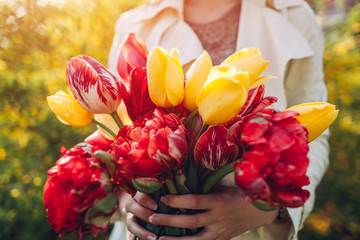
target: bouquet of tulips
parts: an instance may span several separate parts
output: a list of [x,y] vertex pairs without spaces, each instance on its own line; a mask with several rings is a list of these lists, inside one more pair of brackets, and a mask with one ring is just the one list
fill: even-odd
[[[44,200],[51,226],[61,234],[77,230],[81,239],[85,231],[96,235],[99,230],[106,230],[118,205],[116,191],[125,191],[133,195],[138,191],[151,195],[158,203],[157,212],[176,214],[191,214],[191,210],[170,208],[160,201],[160,197],[167,194],[206,194],[227,174],[234,172],[234,183],[241,188],[245,198],[260,209],[267,210],[281,206],[290,207],[299,207],[309,198],[309,192],[301,188],[309,183],[309,178],[305,175],[308,165],[308,143],[318,137],[335,119],[338,112],[333,105],[326,103],[306,103],[281,111],[268,107],[278,100],[274,97],[264,97],[264,83],[273,77],[259,75],[269,66],[256,48],[243,49],[230,56],[220,65],[214,66],[206,51],[193,63],[184,76],[177,49],[167,50],[156,46],[149,52],[144,44],[136,38],[133,33],[123,43],[119,54],[117,69],[121,79],[114,76],[108,69],[89,56],[74,57],[69,62],[67,72],[68,94],[62,91],[48,97],[49,106],[61,122],[74,126],[85,126],[93,122],[98,126],[98,130],[73,148],[61,150],[62,156],[48,172],[48,178],[44,187]],[[181,229],[152,225],[146,222],[140,222],[144,227],[158,235],[182,236],[195,234],[200,229]]]

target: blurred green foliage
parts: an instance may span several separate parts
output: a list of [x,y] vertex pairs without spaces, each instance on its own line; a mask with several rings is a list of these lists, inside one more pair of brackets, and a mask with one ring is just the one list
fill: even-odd
[[[46,96],[66,88],[65,74],[67,62],[71,57],[82,54],[92,56],[106,65],[109,50],[112,40],[115,21],[122,12],[137,5],[141,1],[111,0],[81,0],[65,1],[55,4],[47,4],[46,0],[13,0],[0,2],[0,52],[0,227],[0,239],[56,239],[57,235],[49,226],[43,204],[43,185],[47,177],[47,169],[53,166],[59,155],[61,145],[69,148],[81,141],[94,130],[94,126],[83,128],[75,128],[61,124],[47,106]],[[316,208],[309,218],[300,234],[300,239],[360,239],[360,194],[358,190],[360,183],[360,115],[359,109],[360,99],[360,4],[349,11],[348,20],[327,29],[327,42],[324,58],[326,79],[329,91],[329,102],[336,104],[340,110],[338,119],[331,128],[331,165],[318,191]],[[320,11],[327,0],[307,0],[313,8]],[[99,234],[99,239],[108,239],[109,232]],[[76,234],[69,234],[63,239],[77,239]],[[90,235],[84,239],[93,239]]]
[[[106,66],[108,55],[114,34],[114,24],[119,15],[124,11],[135,6],[139,1],[105,0],[90,0],[66,1],[56,4],[48,4],[43,0],[13,0],[6,3],[0,2],[0,76],[0,133],[0,239],[20,239],[24,240],[43,239],[56,239],[57,235],[50,227],[46,219],[46,214],[43,202],[43,185],[47,177],[47,169],[53,166],[60,155],[60,146],[69,148],[80,142],[95,129],[93,125],[87,128],[75,128],[61,124],[50,110],[46,101],[46,96],[53,94],[59,90],[66,90],[66,80],[65,75],[67,63],[71,57],[82,54],[93,56]],[[76,239],[76,234],[65,237],[65,239]]]
[[317,200],[315,209],[306,222],[304,230],[301,231],[300,239],[360,239],[360,194],[359,190],[360,184],[360,92],[360,4],[351,8],[346,20],[338,23],[326,29],[327,35],[326,47],[324,56],[325,74],[325,78],[327,83],[329,96],[329,102],[337,105],[340,110],[338,118],[330,129],[331,133],[330,145],[331,145],[330,167],[317,192]]

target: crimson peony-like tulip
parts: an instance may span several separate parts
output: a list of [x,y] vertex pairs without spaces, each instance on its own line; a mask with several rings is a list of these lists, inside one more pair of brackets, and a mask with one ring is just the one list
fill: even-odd
[[309,192],[301,188],[309,183],[309,178],[305,175],[309,162],[307,157],[308,149],[308,134],[307,129],[294,117],[298,114],[294,112],[278,112],[272,109],[264,109],[254,114],[246,116],[243,120],[236,123],[231,127],[232,138],[245,150],[242,161],[234,164],[236,184],[241,188],[251,201],[262,200],[273,206],[277,203],[287,207],[298,207],[304,204],[309,196]]
[[[78,231],[81,240],[84,233],[89,231],[95,236],[99,230],[106,230],[110,222],[110,218],[117,207],[117,198],[112,192],[113,188],[113,184],[111,180],[111,175],[107,167],[100,158],[96,158],[98,151],[94,153],[90,152],[88,147],[75,147],[68,150],[64,149],[63,154],[57,162],[55,166],[48,170],[48,178],[44,186],[44,201],[47,212],[47,218],[53,228],[62,235],[67,232]],[[101,151],[103,155],[111,155]]]
[[119,170],[115,173],[114,178],[115,182],[123,189],[131,189],[131,185],[130,180],[141,177],[153,178],[157,178],[161,181],[166,180],[167,177],[171,175],[173,170],[178,170],[183,159],[187,156],[188,150],[188,146],[186,130],[180,119],[173,113],[162,111],[164,110],[157,109],[147,114],[142,118],[133,122],[133,126],[125,126],[120,130],[118,135],[115,139],[113,145],[113,153],[117,160]]
[[79,56],[71,59],[68,64],[67,73],[67,81],[69,88],[80,105],[93,114],[110,114],[116,111],[121,101],[120,89],[124,87],[121,81],[118,80],[115,76],[110,73],[110,71],[97,61],[89,56]]
[[131,71],[136,67],[146,67],[147,57],[149,53],[144,43],[136,38],[135,33],[130,33],[124,41],[121,46],[120,51],[117,62],[117,70],[120,76],[124,82],[129,83],[131,80]]

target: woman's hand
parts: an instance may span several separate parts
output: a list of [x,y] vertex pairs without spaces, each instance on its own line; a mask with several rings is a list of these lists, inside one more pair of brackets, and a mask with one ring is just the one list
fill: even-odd
[[197,209],[202,209],[206,211],[197,214],[189,215],[175,215],[163,214],[155,213],[150,215],[151,211],[147,211],[146,214],[142,213],[142,219],[149,215],[149,220],[152,224],[185,228],[192,228],[205,227],[197,235],[184,237],[173,237],[163,236],[159,240],[173,240],[177,239],[198,240],[204,239],[208,240],[217,239],[230,239],[247,231],[273,222],[278,214],[279,210],[269,211],[263,211],[258,209],[244,200],[240,189],[237,187],[219,186],[217,191],[209,194],[203,195],[187,194],[189,195],[170,195],[164,196],[160,199],[167,205],[174,208]]
[[141,239],[148,239],[150,240],[158,238],[156,235],[148,231],[138,224],[136,217],[148,222],[149,217],[153,214],[157,207],[157,203],[149,196],[138,191],[134,197],[135,198],[129,198],[126,200],[125,207],[127,213],[127,217],[126,222],[127,228],[130,233],[126,233],[126,239],[134,239],[134,236],[138,236]]

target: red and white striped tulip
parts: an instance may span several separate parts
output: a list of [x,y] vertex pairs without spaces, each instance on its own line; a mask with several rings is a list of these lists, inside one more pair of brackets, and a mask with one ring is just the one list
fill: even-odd
[[67,81],[69,88],[80,105],[90,112],[96,114],[109,114],[116,111],[121,101],[120,87],[124,87],[121,81],[114,76],[107,68],[94,59],[88,56],[79,56],[71,59],[68,64],[67,73]]

